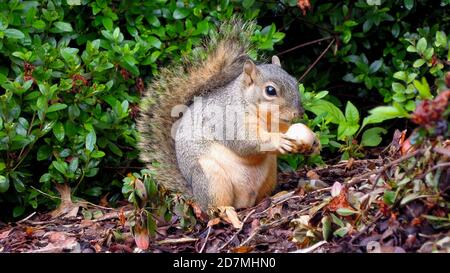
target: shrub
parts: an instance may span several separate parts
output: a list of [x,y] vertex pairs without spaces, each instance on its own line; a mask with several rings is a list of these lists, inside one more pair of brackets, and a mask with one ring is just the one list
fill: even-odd
[[[51,0],[47,1],[1,1],[0,6],[0,86],[0,202],[3,212],[18,217],[29,207],[35,209],[42,205],[55,206],[54,199],[42,198],[42,194],[55,196],[54,183],[68,183],[75,196],[96,198],[108,193],[109,203],[120,198],[121,179],[127,168],[136,163],[138,152],[135,148],[137,135],[134,119],[138,112],[139,98],[146,84],[158,71],[158,67],[189,53],[192,48],[201,43],[203,35],[209,32],[216,22],[230,17],[236,9],[245,9],[243,16],[247,19],[253,19],[260,12],[259,8],[246,9],[254,4],[249,1],[239,2],[219,1],[171,1]],[[270,24],[264,28],[260,27],[253,37],[261,49],[272,49],[284,36]]]

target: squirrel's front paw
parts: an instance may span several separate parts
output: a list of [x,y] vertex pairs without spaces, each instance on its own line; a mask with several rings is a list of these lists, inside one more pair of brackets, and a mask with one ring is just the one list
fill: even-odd
[[295,152],[296,148],[295,140],[289,137],[284,134],[278,134],[278,137],[275,138],[275,143],[276,150],[282,154],[291,153],[291,152]]

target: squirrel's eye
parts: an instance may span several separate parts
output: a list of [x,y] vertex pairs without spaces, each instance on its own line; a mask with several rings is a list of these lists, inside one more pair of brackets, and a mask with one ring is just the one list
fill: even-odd
[[277,94],[277,93],[276,89],[272,86],[270,86],[270,85],[266,87],[265,90],[266,94],[269,96],[276,96]]

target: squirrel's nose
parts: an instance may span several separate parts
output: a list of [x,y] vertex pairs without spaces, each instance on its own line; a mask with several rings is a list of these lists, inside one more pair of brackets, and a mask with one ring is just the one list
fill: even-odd
[[293,118],[300,118],[302,117],[304,113],[304,109],[300,106],[296,108],[294,112],[293,110]]

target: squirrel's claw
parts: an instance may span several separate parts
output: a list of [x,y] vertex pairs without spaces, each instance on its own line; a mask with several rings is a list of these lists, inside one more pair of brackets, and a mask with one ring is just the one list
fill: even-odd
[[280,134],[280,141],[278,151],[282,154],[293,152],[295,151],[296,147],[296,146],[292,139],[283,134]]

